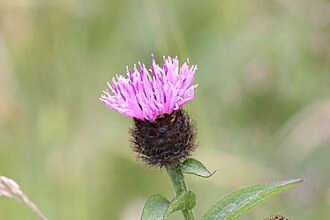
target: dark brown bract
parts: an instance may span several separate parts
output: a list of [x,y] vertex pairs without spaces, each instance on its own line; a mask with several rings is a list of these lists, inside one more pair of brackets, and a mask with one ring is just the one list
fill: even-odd
[[287,220],[289,219],[282,215],[274,215],[264,220]]
[[144,121],[134,118],[134,125],[130,132],[132,136],[131,141],[133,150],[138,153],[138,158],[142,159],[147,165],[163,167],[178,164],[190,156],[192,152],[196,147],[195,136],[196,138],[197,131],[194,123],[188,114],[182,110],[178,110],[169,115],[167,114],[158,117],[155,122]]

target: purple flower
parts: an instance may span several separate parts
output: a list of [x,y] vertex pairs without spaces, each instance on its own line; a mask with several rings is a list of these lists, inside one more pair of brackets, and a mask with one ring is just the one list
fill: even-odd
[[110,91],[108,89],[104,91],[100,99],[102,101],[111,109],[117,110],[123,115],[139,119],[145,121],[154,122],[157,117],[166,114],[170,114],[174,111],[178,110],[185,104],[194,98],[194,91],[198,85],[192,85],[197,67],[196,65],[190,66],[188,59],[180,68],[178,57],[173,58],[169,57],[164,59],[164,63],[161,68],[157,63],[152,55],[152,67],[148,70],[144,64],[139,63],[138,66],[134,65],[134,71],[127,68],[127,78],[120,75],[113,78],[112,83],[108,83]]

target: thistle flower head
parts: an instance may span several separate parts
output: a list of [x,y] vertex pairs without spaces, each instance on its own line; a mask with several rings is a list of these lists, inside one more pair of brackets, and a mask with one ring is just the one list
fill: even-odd
[[278,215],[273,215],[270,217],[264,220],[287,220],[289,219],[285,217],[285,216],[277,214]]
[[197,131],[189,115],[180,108],[185,104],[194,98],[194,91],[198,85],[192,85],[197,66],[189,66],[189,59],[180,68],[178,58],[164,57],[164,63],[162,67],[157,64],[154,58],[152,58],[152,65],[149,70],[142,64],[135,65],[133,71],[127,68],[127,78],[121,76],[117,76],[112,81],[112,83],[108,83],[109,89],[105,90],[100,98],[110,109],[114,109],[126,116],[134,118],[133,128],[130,129],[131,137],[132,149],[138,154],[138,158],[142,159],[146,164],[159,167],[175,165],[191,155],[191,152],[196,148],[195,138]]
[[197,86],[198,85],[192,85],[197,67],[196,65],[190,66],[188,59],[180,68],[178,57],[172,58],[170,57],[164,58],[164,63],[161,68],[152,56],[152,65],[149,70],[148,70],[144,64],[138,63],[131,71],[127,66],[127,78],[117,75],[108,86],[110,88],[104,91],[100,99],[103,102],[111,109],[117,110],[117,111],[126,116],[132,117],[144,121],[154,122],[158,117],[166,114],[170,114],[174,111],[178,110],[186,103],[190,101],[194,98],[194,92]]

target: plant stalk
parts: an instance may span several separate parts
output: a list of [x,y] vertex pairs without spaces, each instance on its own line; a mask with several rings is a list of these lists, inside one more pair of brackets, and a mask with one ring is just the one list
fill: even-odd
[[[173,187],[175,194],[175,196],[179,196],[181,193],[186,192],[187,192],[187,186],[185,180],[185,178],[180,167],[180,165],[177,165],[173,166],[167,166],[166,169],[168,175]],[[185,220],[195,220],[193,211],[191,210],[182,210],[182,212],[185,218]]]

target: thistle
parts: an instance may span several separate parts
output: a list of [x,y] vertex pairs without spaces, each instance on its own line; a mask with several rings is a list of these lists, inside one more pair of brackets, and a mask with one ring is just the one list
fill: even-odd
[[272,215],[272,216],[264,220],[287,220],[289,219],[282,215]]
[[[165,168],[174,189],[175,197],[171,202],[161,195],[154,195],[146,202],[141,219],[162,220],[172,213],[181,210],[186,220],[195,220],[193,209],[196,204],[196,197],[194,193],[189,191],[185,181],[184,174],[192,174],[206,178],[212,176],[214,172],[209,172],[205,166],[197,160],[189,157],[197,146],[195,140],[197,132],[194,122],[187,112],[182,109],[183,105],[194,99],[194,93],[198,85],[193,85],[195,73],[197,69],[196,65],[190,66],[189,59],[180,67],[178,58],[164,57],[164,64],[160,67],[152,56],[152,65],[148,70],[144,64],[138,63],[131,71],[127,66],[127,78],[117,75],[108,86],[99,99],[111,109],[116,110],[123,115],[133,118],[133,126],[130,130],[132,149],[145,164],[158,167]],[[243,213],[270,197],[278,194],[302,180],[299,179],[256,185],[240,189],[224,196],[211,207],[205,214],[202,219],[207,220],[219,219],[224,220],[230,220],[235,219]]]
[[161,68],[153,58],[152,65],[149,71],[144,64],[139,63],[139,68],[135,65],[133,71],[127,68],[127,79],[122,76],[116,76],[117,80],[113,79],[111,84],[108,84],[109,89],[105,90],[100,100],[102,101],[111,109],[118,110],[121,114],[134,118],[134,125],[130,132],[132,137],[131,141],[133,150],[138,153],[138,158],[141,158],[146,164],[160,167],[179,164],[185,159],[191,155],[191,152],[196,148],[195,137],[197,131],[192,120],[188,114],[182,110],[182,106],[193,99],[195,90],[198,85],[192,85],[197,66],[189,66],[189,59],[180,68],[178,58],[164,58],[164,64]]

